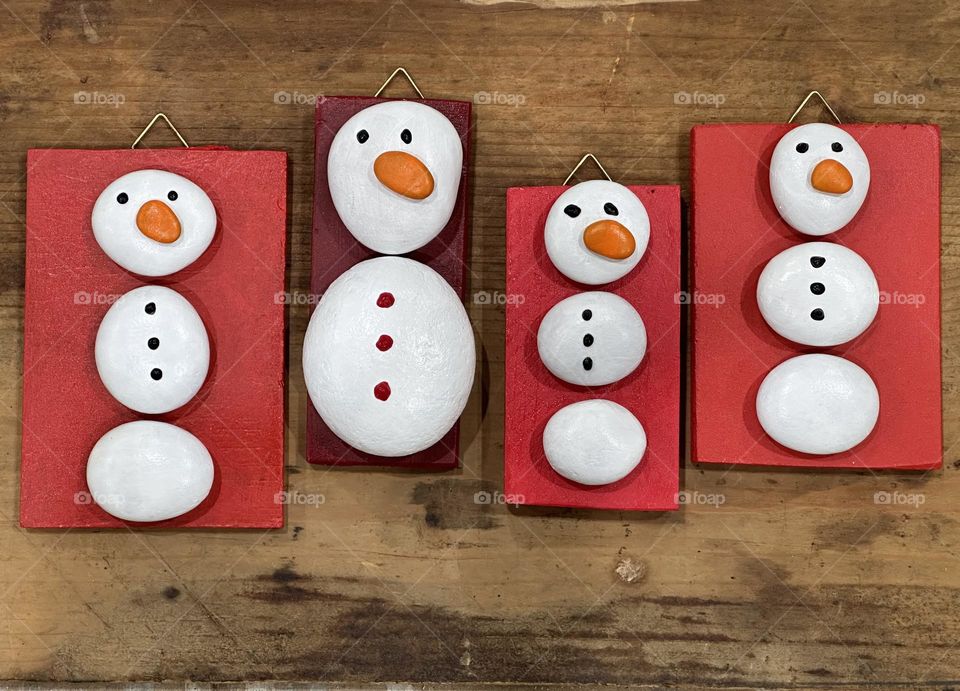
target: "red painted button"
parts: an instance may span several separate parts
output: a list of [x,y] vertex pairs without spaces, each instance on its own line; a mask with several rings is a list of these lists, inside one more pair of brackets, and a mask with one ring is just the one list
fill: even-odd
[[388,308],[394,305],[395,299],[391,293],[387,292],[382,292],[379,296],[377,300],[377,305],[382,308]]
[[389,335],[383,334],[379,338],[375,346],[381,351],[387,351],[392,347],[393,343],[393,339]]
[[389,398],[391,394],[391,390],[389,385],[386,381],[382,381],[374,387],[374,395],[378,400],[385,401]]

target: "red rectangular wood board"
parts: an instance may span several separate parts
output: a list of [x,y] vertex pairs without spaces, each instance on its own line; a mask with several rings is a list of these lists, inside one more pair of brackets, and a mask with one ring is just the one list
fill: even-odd
[[[871,166],[870,188],[862,208],[848,226],[833,234],[815,239],[794,231],[781,220],[770,195],[768,166],[775,144],[793,126],[780,123],[694,126],[691,138],[692,205],[693,363],[692,423],[693,459],[700,462],[819,468],[929,469],[941,466],[940,221],[940,128],[929,125],[842,125],[862,146]],[[756,282],[766,262],[785,248],[809,240],[835,241],[859,253],[873,269],[881,289],[881,305],[872,327],[850,343],[825,350],[800,346],[776,335],[763,320],[756,303]],[[828,456],[804,455],[779,446],[762,431],[755,410],[756,393],[765,375],[780,362],[805,352],[826,352],[847,358],[865,369],[876,382],[880,396],[880,416],[872,434],[852,451]]]
[[[94,528],[131,526],[169,528],[274,528],[283,526],[283,506],[277,496],[284,488],[284,312],[286,153],[270,151],[231,151],[218,146],[187,149],[87,150],[29,150],[27,157],[27,204],[20,524],[30,528]],[[94,343],[100,321],[113,302],[129,290],[149,283],[165,285],[183,294],[201,314],[211,341],[210,374],[197,396],[184,407],[164,415],[146,417],[124,407],[107,392],[98,375],[94,358]],[[148,524],[126,523],[107,514],[90,501],[84,473],[89,452],[100,437],[116,425],[139,419],[157,419],[178,425],[198,437],[210,451],[215,465],[214,485],[208,498],[193,511],[172,520]],[[217,210],[218,228],[211,247],[193,264],[171,276],[153,280],[134,276],[111,261],[93,239],[91,211],[100,192],[116,178],[138,169],[163,169],[187,177],[206,191]]]
[[[546,253],[543,237],[544,224],[551,205],[569,186],[532,187],[507,190],[507,268],[504,490],[508,503],[581,508],[655,511],[677,509],[680,450],[680,333],[681,329],[680,288],[680,195],[678,186],[630,186],[648,211],[651,229],[648,247],[638,266],[622,279],[602,286],[584,286],[570,281],[555,268]],[[587,388],[566,384],[551,374],[542,363],[537,348],[537,330],[544,315],[562,299],[591,289],[612,292],[629,301],[644,319],[649,347],[639,367],[625,379],[608,386]],[[629,409],[643,425],[647,436],[647,450],[638,467],[624,479],[606,486],[588,487],[563,478],[550,467],[543,452],[542,435],[547,421],[559,409],[574,402],[596,398],[609,399]]]
[[[344,96],[323,98],[317,103],[315,123],[315,172],[311,291],[314,304],[336,278],[357,263],[379,255],[357,241],[342,222],[332,201],[327,180],[327,158],[334,136],[348,119],[360,111],[375,104],[398,99]],[[463,300],[465,294],[468,245],[468,201],[471,119],[472,103],[461,101],[424,99],[420,102],[437,110],[449,119],[460,136],[463,148],[463,168],[458,196],[449,222],[436,238],[419,250],[405,255],[432,268],[447,280]],[[459,462],[459,422],[435,445],[419,453],[404,457],[390,458],[364,453],[346,444],[329,429],[311,403],[307,411],[307,461],[313,464],[352,466],[395,466],[433,470],[455,469]]]

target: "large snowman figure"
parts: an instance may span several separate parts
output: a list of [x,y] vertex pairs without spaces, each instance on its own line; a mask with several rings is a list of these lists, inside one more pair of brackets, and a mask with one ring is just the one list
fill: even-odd
[[781,216],[788,225],[806,235],[821,236],[834,232],[847,225],[857,213],[864,202],[870,183],[870,166],[864,151],[856,140],[844,130],[829,124],[811,123],[791,129],[777,144],[772,155],[769,175],[772,198]]
[[321,418],[339,438],[360,451],[387,457],[407,456],[431,447],[445,435],[461,415],[473,384],[475,353],[472,327],[457,294],[439,274],[421,263],[402,257],[379,257],[359,263],[337,278],[324,294],[311,317],[303,346],[303,367],[309,396]]
[[443,114],[431,107],[414,101],[389,101],[365,108],[349,119],[335,135],[328,156],[328,183],[333,203],[343,223],[357,240],[370,249],[385,254],[403,254],[422,247],[439,234],[449,220],[456,202],[462,174],[463,160],[462,142],[454,126]]

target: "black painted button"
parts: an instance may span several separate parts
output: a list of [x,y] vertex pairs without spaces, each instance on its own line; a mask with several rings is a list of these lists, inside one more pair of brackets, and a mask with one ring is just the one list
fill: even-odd
[[584,335],[583,340],[583,345],[590,348],[594,342],[594,337],[589,333]]
[[814,256],[810,258],[811,265],[815,268],[821,268],[825,263],[826,259],[821,256]]
[[815,282],[810,285],[810,289],[813,294],[818,295],[822,295],[825,291],[825,286],[821,283]]
[[589,309],[585,309],[582,313],[582,317],[585,321],[589,321],[592,317],[592,311]]
[[816,307],[811,313],[811,318],[817,321],[822,321],[825,315],[822,309]]
[[159,368],[155,368],[151,370],[150,376],[153,380],[158,381],[162,378],[162,372]]
[[592,369],[593,363],[591,358],[589,357],[583,359],[583,368],[588,371]]

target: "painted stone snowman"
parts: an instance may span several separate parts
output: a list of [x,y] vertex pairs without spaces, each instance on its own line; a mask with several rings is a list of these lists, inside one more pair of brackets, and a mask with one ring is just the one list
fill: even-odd
[[[145,284],[121,296],[105,314],[98,330],[94,347],[97,370],[106,389],[121,405],[143,414],[165,414],[185,405],[198,393],[208,374],[211,347],[203,321],[188,299],[169,287]],[[158,277],[171,275],[195,262],[212,243],[217,223],[215,207],[207,194],[194,182],[165,170],[138,170],[110,182],[95,202],[91,219],[93,235],[104,253],[121,267],[140,276]],[[215,463],[202,442],[189,432],[166,422],[146,420],[125,423],[107,432],[91,450],[85,474],[92,498],[103,510],[120,519],[137,522],[169,520],[192,510],[206,498],[213,484]]]
[[[775,333],[802,346],[829,347],[846,343],[867,331],[878,311],[880,294],[877,280],[868,263],[860,255],[837,243],[817,241],[794,245],[769,260],[758,280],[756,295],[761,316]],[[861,443],[872,432],[879,415],[879,393],[871,377],[857,365],[841,357],[817,353],[794,356],[775,367],[762,382],[755,402],[758,419],[765,432],[782,446],[801,453],[825,455],[846,452]],[[796,127],[783,136],[774,149],[770,166],[770,184],[773,200],[784,221],[797,231],[810,236],[824,236],[845,227],[856,215],[865,201],[870,183],[870,165],[859,143],[843,129],[827,124],[816,123]]]
[[[642,202],[628,188],[608,180],[593,180],[577,184],[561,194],[549,210],[544,227],[544,242],[551,261],[561,274],[578,283],[595,286],[617,281],[636,267],[645,252],[650,236],[650,221]],[[625,378],[638,367],[646,352],[647,337],[643,320],[631,304],[612,292],[587,290],[563,299],[549,310],[538,327],[537,346],[541,361],[554,376],[569,384],[585,387],[609,385]],[[587,486],[605,485],[623,479],[637,467],[646,451],[646,431],[631,411],[611,401],[597,398],[575,402],[555,412],[545,426],[542,440],[546,460],[560,476]]]
[[[461,416],[474,382],[475,348],[472,327],[458,295],[446,281],[430,267],[405,257],[380,256],[356,264],[331,283],[311,316],[303,344],[303,370],[311,402],[324,422],[340,439],[356,449],[379,457],[404,457],[427,449],[440,441]],[[365,108],[349,119],[335,135],[328,157],[328,182],[334,205],[345,226],[360,243],[381,254],[394,255],[416,250],[431,241],[447,225],[455,205],[462,174],[463,152],[458,132],[444,115],[421,102],[389,101]]]

